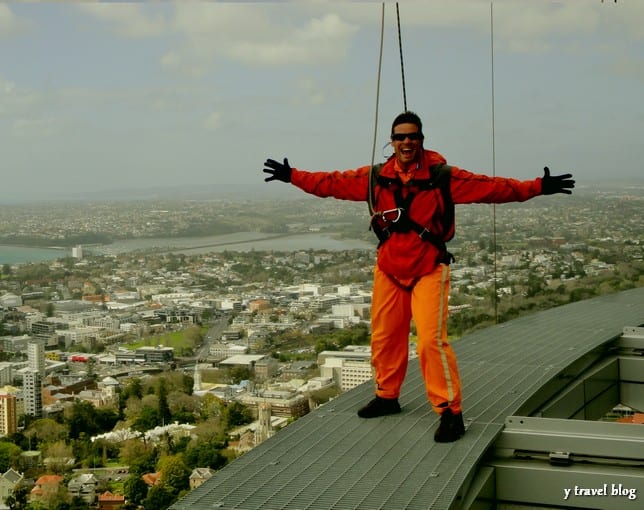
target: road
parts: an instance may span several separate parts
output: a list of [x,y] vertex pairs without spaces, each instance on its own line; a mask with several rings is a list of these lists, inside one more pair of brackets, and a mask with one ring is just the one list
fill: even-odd
[[199,360],[205,359],[209,357],[210,344],[219,342],[224,331],[228,328],[230,316],[226,314],[212,321],[208,330],[204,336],[204,341],[201,347],[196,352],[196,358]]

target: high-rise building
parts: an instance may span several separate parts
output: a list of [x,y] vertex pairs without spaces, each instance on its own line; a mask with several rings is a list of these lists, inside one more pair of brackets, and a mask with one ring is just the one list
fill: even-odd
[[24,411],[27,416],[40,417],[42,413],[42,386],[40,373],[37,370],[30,369],[23,371],[23,385]]
[[8,436],[15,433],[17,430],[17,410],[16,406],[17,400],[15,395],[9,394],[0,394],[0,435],[4,436]]
[[83,257],[83,249],[82,245],[78,245],[72,248],[72,257],[78,259],[82,259]]
[[29,342],[27,346],[28,362],[28,366],[30,369],[38,372],[43,379],[45,375],[45,351],[44,342],[38,339]]

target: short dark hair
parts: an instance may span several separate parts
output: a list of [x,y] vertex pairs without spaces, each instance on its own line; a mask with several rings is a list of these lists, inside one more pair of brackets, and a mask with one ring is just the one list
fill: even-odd
[[397,116],[394,120],[392,124],[391,132],[392,136],[394,131],[395,126],[405,123],[409,123],[413,124],[417,126],[420,133],[422,134],[422,123],[420,117],[415,113],[411,111],[405,111]]

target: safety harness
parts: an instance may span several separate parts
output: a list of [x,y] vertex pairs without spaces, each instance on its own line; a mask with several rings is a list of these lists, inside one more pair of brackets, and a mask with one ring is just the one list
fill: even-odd
[[[451,166],[444,164],[433,165],[430,169],[431,179],[412,179],[406,185],[398,178],[388,178],[380,175],[383,164],[379,164],[371,167],[369,174],[368,206],[371,217],[370,230],[374,231],[379,241],[379,246],[388,240],[394,232],[404,233],[414,230],[422,240],[432,243],[441,253],[441,262],[448,264],[454,261],[454,256],[447,250],[446,243],[453,238],[455,229],[454,224],[454,205],[451,195],[450,186]],[[432,232],[432,226],[424,226],[411,219],[408,214],[412,203],[418,192],[433,189],[439,189],[442,197],[443,208],[437,221],[440,225],[440,234]],[[393,191],[396,207],[392,209],[379,211],[375,211],[377,195],[376,189],[378,186]],[[403,197],[403,191],[404,187],[418,191],[410,191]]]

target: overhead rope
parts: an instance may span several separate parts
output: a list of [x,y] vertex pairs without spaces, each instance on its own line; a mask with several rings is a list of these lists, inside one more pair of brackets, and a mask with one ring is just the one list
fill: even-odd
[[[374,135],[372,147],[372,151],[371,166],[373,167],[375,163],[375,154],[377,139],[377,132],[379,108],[379,100],[383,53],[384,31],[385,7],[384,1],[381,8],[381,19],[380,42],[377,77],[376,94],[376,101],[374,127]],[[401,28],[398,1],[396,3],[397,27],[402,80],[403,102],[404,111],[407,111],[406,89],[404,71],[404,64],[402,46]],[[372,212],[372,206],[371,202],[373,182],[369,178],[368,193],[369,212]]]
[[[375,118],[374,121],[374,133],[372,149],[371,166],[373,167],[375,163],[375,154],[377,139],[377,133],[379,110],[379,102],[380,88],[382,64],[384,32],[385,2],[382,3],[381,18],[380,41],[377,76],[376,91]],[[369,193],[369,197],[371,197],[371,185],[370,183]]]
[[[380,45],[379,50],[378,65],[376,89],[376,100],[374,126],[374,132],[372,148],[371,165],[373,167],[375,163],[375,155],[377,140],[377,131],[379,112],[379,103],[383,52],[384,36],[385,2],[382,2],[381,9]],[[405,86],[404,67],[402,49],[402,44],[400,18],[399,14],[398,3],[396,3],[397,19],[397,28],[399,44],[399,48],[401,67],[404,111],[407,111],[406,92]],[[371,193],[371,189],[369,189],[369,193]]]
[[[382,57],[385,34],[385,2],[382,3],[380,18],[380,49],[378,53],[378,72],[376,80],[376,103],[373,136],[373,144],[371,148],[371,166],[375,165],[376,151],[376,145],[378,138],[378,113],[380,105],[380,83],[382,72]],[[403,102],[403,111],[407,111],[407,93],[405,83],[405,66],[403,58],[402,45],[402,32],[400,26],[400,11],[398,7],[398,2],[396,2],[396,15],[398,35],[398,48],[400,56],[400,71],[402,78]]]
[[[492,147],[492,176],[496,177],[495,139],[495,91],[494,68],[494,36],[493,13],[493,3],[491,0],[490,5],[490,41],[491,63],[491,117]],[[497,250],[496,215],[496,204],[492,204],[493,212],[493,252],[494,282],[493,286],[494,292],[494,311],[495,323],[499,322],[498,308],[497,267]]]
[[399,48],[402,82],[403,102],[404,110],[402,111],[407,111],[407,105],[406,92],[405,79],[404,66],[402,45],[401,28],[399,9],[399,5],[397,1],[396,4],[397,26]]

